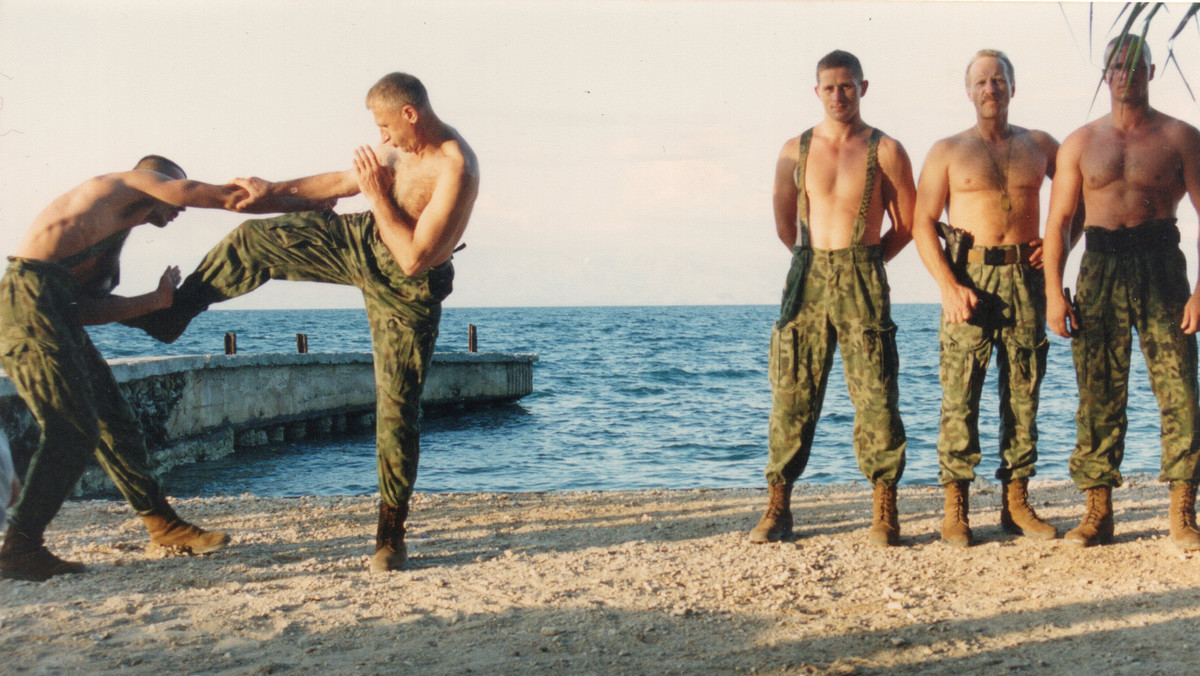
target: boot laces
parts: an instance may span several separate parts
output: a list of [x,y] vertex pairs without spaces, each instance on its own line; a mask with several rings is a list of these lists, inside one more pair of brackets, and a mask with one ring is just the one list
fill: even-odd
[[1104,515],[1106,502],[1100,491],[1090,491],[1088,496],[1087,507],[1087,513],[1085,514],[1084,523],[1098,527],[1104,519]]

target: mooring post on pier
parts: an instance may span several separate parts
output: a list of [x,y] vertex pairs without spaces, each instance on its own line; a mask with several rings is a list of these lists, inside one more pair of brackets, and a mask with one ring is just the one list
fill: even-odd
[[236,337],[235,333],[230,332],[225,334],[224,339],[224,351],[226,355],[233,355],[237,353]]
[[301,354],[306,354],[308,351],[308,342],[307,335],[303,333],[296,333],[296,342],[297,352]]
[[469,323],[468,328],[468,352],[473,353],[477,352],[477,331],[475,325]]

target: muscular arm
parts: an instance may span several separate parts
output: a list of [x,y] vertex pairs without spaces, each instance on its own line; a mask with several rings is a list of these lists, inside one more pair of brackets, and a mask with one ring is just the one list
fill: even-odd
[[878,151],[879,163],[882,174],[882,194],[884,206],[891,222],[891,227],[881,238],[884,249],[884,260],[889,261],[903,249],[913,237],[912,228],[916,195],[911,162],[901,143],[885,136],[880,142]]
[[947,141],[941,141],[933,146],[923,166],[917,191],[912,232],[919,255],[941,290],[943,314],[948,322],[958,323],[968,321],[979,301],[973,290],[960,284],[940,245],[936,227],[949,197],[949,169],[948,156],[950,149]]
[[797,167],[799,147],[798,139],[793,139],[784,144],[777,161],[773,190],[773,205],[777,235],[784,245],[790,250],[795,246],[798,235],[797,229],[798,189],[795,182],[795,172]]
[[[1057,156],[1060,145],[1053,137],[1043,132],[1034,132],[1036,141],[1041,147],[1047,158],[1046,177],[1052,180],[1055,176],[1057,161]],[[1070,225],[1068,251],[1076,244],[1081,237],[1086,219],[1086,211],[1081,196],[1077,201],[1075,213]],[[1035,252],[1035,260],[1039,265],[1043,262],[1044,251],[1040,250]]]
[[188,179],[173,179],[163,174],[151,171],[134,170],[111,175],[110,178],[168,204],[181,207],[214,208],[235,211],[238,204],[246,195],[243,189],[235,185],[214,185]]
[[1044,239],[1045,283],[1047,302],[1047,326],[1060,336],[1070,337],[1078,327],[1078,321],[1065,294],[1063,275],[1067,257],[1078,236],[1074,231],[1083,182],[1080,161],[1082,149],[1086,142],[1081,129],[1066,139],[1057,153]]
[[478,191],[478,177],[467,170],[465,158],[459,156],[456,161],[450,161],[437,178],[430,200],[414,225],[402,214],[392,195],[394,180],[393,170],[380,164],[374,150],[363,146],[355,152],[355,172],[359,187],[371,206],[382,240],[406,275],[416,275],[449,258],[466,225]]
[[[1194,209],[1200,216],[1200,133],[1196,128],[1181,123],[1182,140],[1180,148],[1184,186]],[[1180,327],[1185,333],[1192,334],[1200,330],[1200,274],[1198,274],[1197,286],[1185,306]]]
[[275,198],[286,197],[319,201],[323,201],[356,195],[361,191],[353,169],[344,171],[330,172],[282,182],[268,184],[266,198]]

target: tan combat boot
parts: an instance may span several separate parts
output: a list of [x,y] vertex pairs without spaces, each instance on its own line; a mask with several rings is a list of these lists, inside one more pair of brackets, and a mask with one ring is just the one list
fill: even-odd
[[82,563],[66,561],[58,558],[44,546],[42,538],[30,536],[17,530],[15,526],[10,525],[0,548],[0,578],[43,582],[56,575],[83,573],[86,569]]
[[209,531],[191,524],[181,519],[164,500],[151,514],[140,516],[149,531],[151,544],[148,549],[152,552],[159,548],[172,552],[193,555],[205,554],[225,547],[230,541],[229,535],[220,531]]
[[1023,478],[1004,482],[1000,520],[1002,528],[1006,532],[1039,540],[1048,540],[1056,538],[1058,533],[1055,527],[1040,518],[1028,503],[1028,480]]
[[773,484],[768,486],[768,504],[765,512],[757,525],[749,532],[749,540],[754,543],[762,543],[784,541],[790,540],[793,536],[793,518],[790,507],[790,499],[793,486],[789,484]]
[[1085,547],[1102,544],[1108,544],[1112,542],[1114,535],[1113,511],[1111,493],[1111,487],[1105,486],[1097,486],[1086,490],[1087,495],[1086,512],[1079,526],[1067,533],[1064,538],[1067,544]]
[[941,535],[942,541],[949,545],[957,547],[969,547],[972,543],[972,535],[969,524],[969,481],[956,481],[945,484],[944,518]]
[[1169,518],[1171,539],[1176,547],[1181,550],[1188,551],[1200,549],[1200,532],[1197,528],[1195,505],[1197,486],[1186,482],[1173,483],[1170,490],[1170,505]]
[[404,538],[406,532],[405,525],[408,509],[407,504],[402,507],[393,506],[381,501],[378,520],[376,539],[376,550],[370,561],[369,569],[372,574],[400,570],[407,560],[407,550]]
[[899,544],[899,530],[897,504],[897,486],[878,483],[874,485],[873,504],[873,522],[868,534],[868,543],[875,546],[893,546]]

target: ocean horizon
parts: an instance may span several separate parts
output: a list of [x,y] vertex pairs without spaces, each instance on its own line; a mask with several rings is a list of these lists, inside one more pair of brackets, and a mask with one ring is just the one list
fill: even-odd
[[[476,327],[480,352],[538,353],[531,394],[515,404],[424,419],[417,491],[458,492],[750,487],[764,486],[770,389],[766,373],[770,329],[779,309],[775,305],[575,306],[444,309],[437,351],[466,352],[468,324]],[[249,493],[264,496],[371,494],[377,490],[373,433],[331,439],[301,440],[268,452],[249,452],[180,468],[165,477],[169,492],[185,497]],[[222,353],[226,332],[236,333],[239,353],[295,352],[295,333],[306,333],[310,352],[370,351],[370,337],[363,309],[293,310],[215,309],[200,316],[176,343],[165,345],[119,324],[88,329],[106,358]],[[936,442],[942,392],[938,378],[938,303],[893,304],[900,356],[901,411],[908,436],[907,465],[901,484],[935,485],[937,474]],[[1076,385],[1068,341],[1052,335],[1039,415],[1039,478],[1064,479],[1075,436]],[[850,442],[854,410],[847,396],[839,353],[835,359],[809,465],[799,481],[822,484],[862,481]],[[1159,464],[1159,416],[1141,358],[1135,357],[1130,379],[1129,430],[1123,473],[1157,473]],[[983,458],[976,473],[991,481],[997,466],[998,399],[993,358],[983,396],[980,429]]]

